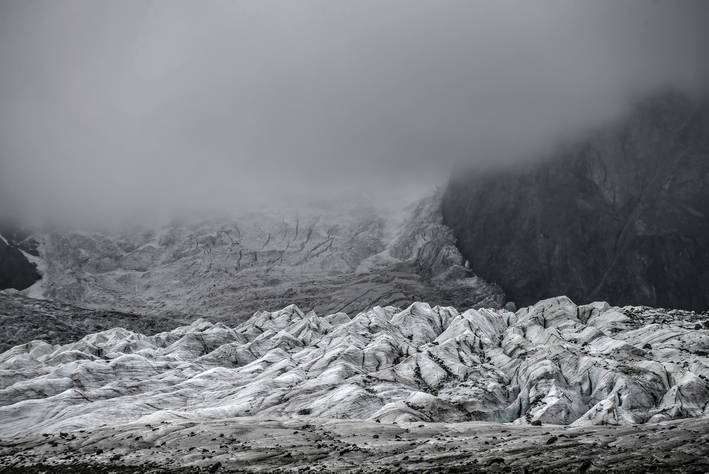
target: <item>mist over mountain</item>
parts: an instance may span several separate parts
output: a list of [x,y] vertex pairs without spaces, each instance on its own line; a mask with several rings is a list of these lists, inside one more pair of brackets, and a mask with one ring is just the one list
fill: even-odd
[[588,302],[600,299],[616,304],[629,304],[706,310],[709,306],[709,101],[692,101],[678,92],[667,91],[645,97],[623,118],[583,136],[536,163],[525,166],[484,171],[473,169],[452,178],[443,199],[444,223],[453,229],[461,251],[480,275],[501,285],[511,299],[525,305],[547,296],[565,294],[577,301]]
[[[166,225],[112,233],[78,231],[64,232],[37,232],[32,237],[37,246],[37,257],[24,253],[25,257],[35,261],[41,269],[41,281],[29,280],[23,288],[26,295],[93,309],[121,311],[149,317],[171,315],[180,320],[201,317],[232,323],[242,322],[260,309],[276,309],[292,303],[322,313],[344,311],[357,312],[373,305],[408,305],[420,299],[462,307],[501,307],[506,301],[498,286],[485,282],[465,266],[450,229],[441,224],[440,196],[432,196],[395,215],[371,207],[351,208],[347,213],[312,209],[308,212],[252,212],[238,217],[175,222]],[[29,310],[26,323],[33,326],[35,318]],[[0,261],[0,269],[11,272],[4,262]],[[42,328],[34,328],[36,335],[43,334]]]
[[297,2],[274,0],[4,0],[0,2],[0,472],[6,473],[439,472],[709,473],[709,60],[709,4],[704,0],[305,0]]
[[211,211],[228,213],[298,205],[307,208],[310,201],[343,202],[366,199],[377,204],[423,197],[459,164],[520,166],[565,137],[622,115],[631,100],[670,85],[694,96],[707,91],[709,72],[705,45],[709,43],[706,2],[699,0],[636,2],[598,1],[416,1],[298,2],[173,2],[7,1],[0,3],[0,104],[0,215],[73,228],[119,227]]

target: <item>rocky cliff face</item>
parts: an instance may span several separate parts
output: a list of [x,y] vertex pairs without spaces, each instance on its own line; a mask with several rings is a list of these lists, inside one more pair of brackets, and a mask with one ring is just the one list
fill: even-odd
[[9,232],[0,225],[0,290],[7,289],[13,289],[22,290],[27,288],[34,284],[40,277],[40,275],[35,264],[31,260],[33,256],[26,251],[35,253],[37,247],[33,247],[31,242],[25,241],[24,236]]
[[552,157],[521,168],[461,174],[451,180],[443,199],[444,223],[453,229],[461,251],[478,274],[501,285],[510,298],[521,304],[529,304],[542,297],[565,294],[581,302],[603,299],[615,304],[634,304],[695,309],[709,309],[709,105],[694,103],[676,93],[666,92],[639,102],[629,115],[613,125],[590,134],[586,139],[564,147]]

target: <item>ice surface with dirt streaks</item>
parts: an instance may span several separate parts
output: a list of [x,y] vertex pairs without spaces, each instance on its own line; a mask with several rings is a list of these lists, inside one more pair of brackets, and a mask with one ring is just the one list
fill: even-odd
[[374,206],[354,205],[345,211],[319,208],[306,211],[268,211],[197,221],[175,221],[164,226],[112,233],[67,231],[38,234],[42,279],[31,288],[32,295],[91,309],[105,309],[153,316],[179,313],[190,320],[202,316],[232,324],[243,322],[259,309],[275,310],[294,303],[322,314],[341,311],[356,312],[377,305],[405,306],[415,301],[429,301],[458,307],[501,306],[505,303],[504,295],[498,286],[487,283],[466,268],[451,231],[441,223],[439,195],[412,204],[406,211],[392,212]]
[[635,424],[709,415],[709,323],[705,314],[640,307],[611,307],[604,303],[577,306],[566,297],[556,297],[516,311],[473,309],[461,312],[451,307],[432,307],[425,303],[415,303],[406,308],[376,307],[352,316],[342,313],[320,316],[292,305],[275,312],[258,311],[247,321],[235,327],[199,320],[171,331],[148,336],[118,328],[92,334],[74,343],[58,346],[35,340],[0,354],[0,437],[138,423],[153,424],[176,418],[215,420],[241,416],[342,418],[394,422],[456,422],[478,420],[501,422],[585,425],[608,424]]

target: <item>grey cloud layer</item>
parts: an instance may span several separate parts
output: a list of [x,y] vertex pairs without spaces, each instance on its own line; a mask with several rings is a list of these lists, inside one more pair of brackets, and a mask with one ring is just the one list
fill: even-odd
[[704,90],[709,72],[704,50],[709,41],[708,9],[703,1],[432,1],[309,1],[105,2],[63,1],[5,1],[0,4],[0,198],[4,207],[28,215],[84,220],[111,220],[210,208],[227,209],[313,196],[342,199],[360,194],[383,200],[442,180],[454,164],[520,160],[559,136],[616,115],[631,96],[670,84],[696,94]]

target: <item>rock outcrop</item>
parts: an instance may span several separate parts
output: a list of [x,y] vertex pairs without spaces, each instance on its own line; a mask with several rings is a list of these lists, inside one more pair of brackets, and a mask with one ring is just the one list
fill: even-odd
[[30,261],[31,256],[24,252],[21,246],[17,245],[17,243],[0,234],[0,290],[9,289],[23,290],[34,284],[40,277],[36,264]]
[[523,306],[543,298],[565,293],[579,303],[602,299],[618,305],[633,304],[701,310],[709,308],[709,104],[695,103],[675,93],[666,92],[642,101],[626,117],[615,124],[592,133],[584,140],[563,147],[554,155],[524,166],[488,171],[473,170],[452,177],[443,199],[444,223],[453,229],[461,251],[478,275],[500,285],[510,298]]
[[392,307],[375,307],[351,317],[343,312],[320,316],[292,305],[275,312],[261,311],[237,327],[200,320],[174,330],[149,336],[120,328],[95,333],[67,345],[54,345],[34,340],[0,354],[0,438],[137,423],[155,425],[174,419],[220,420],[235,417],[345,418],[382,422],[459,422],[477,420],[522,424],[617,425],[650,423],[709,415],[709,314],[641,307],[612,307],[605,303],[578,306],[566,297],[556,297],[516,311],[473,309],[461,313],[453,308],[415,303],[403,310]]

